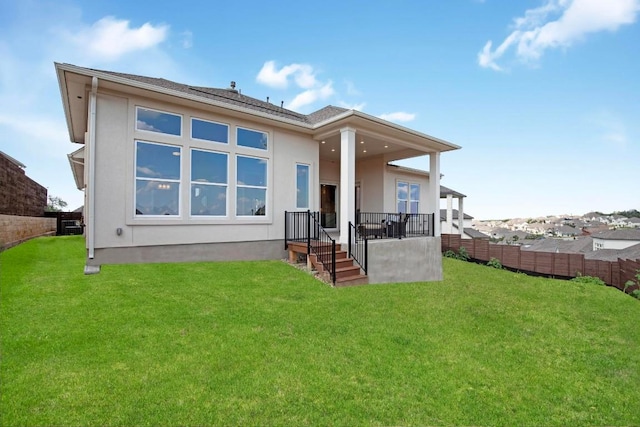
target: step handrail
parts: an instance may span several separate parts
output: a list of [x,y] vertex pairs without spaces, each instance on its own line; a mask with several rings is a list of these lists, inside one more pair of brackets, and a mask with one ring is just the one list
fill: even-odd
[[349,221],[348,250],[348,256],[354,260],[360,267],[366,276],[367,273],[368,259],[368,239],[359,234],[354,224]]

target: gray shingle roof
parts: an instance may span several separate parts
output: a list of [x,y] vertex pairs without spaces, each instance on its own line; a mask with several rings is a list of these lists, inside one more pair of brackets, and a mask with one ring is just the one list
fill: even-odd
[[329,105],[308,115],[307,120],[312,124],[316,124],[329,119],[335,116],[343,113],[350,110],[343,108]]
[[531,244],[526,243],[522,245],[522,250],[530,251],[543,252],[574,253],[588,253],[593,251],[593,241],[591,237],[580,237],[568,240],[558,239],[541,239],[533,241]]
[[585,254],[585,259],[590,259],[606,261],[616,261],[620,258],[623,259],[636,260],[640,260],[640,244],[637,244],[624,249],[602,249]]
[[[440,217],[442,221],[446,221],[447,209],[440,209]],[[458,220],[459,216],[459,211],[456,209],[452,209],[452,216],[453,220]],[[464,214],[464,218],[465,220],[475,218],[465,213]]]
[[465,197],[467,196],[463,194],[449,188],[445,186],[441,185],[440,188],[440,192],[441,198],[443,198],[450,194],[454,197]]
[[595,238],[606,240],[640,240],[640,229],[623,228],[621,229],[611,230],[593,234],[591,235]]
[[92,69],[92,70],[130,80],[181,92],[186,94],[237,106],[307,124],[315,124],[350,110],[340,107],[328,106],[308,115],[298,113],[268,102],[244,95],[233,89],[202,87],[186,85],[161,78],[156,78],[102,70]]

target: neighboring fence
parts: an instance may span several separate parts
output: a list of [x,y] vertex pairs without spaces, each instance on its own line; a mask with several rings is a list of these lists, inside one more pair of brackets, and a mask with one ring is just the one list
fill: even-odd
[[56,231],[56,218],[35,217],[11,215],[0,215],[0,250],[7,249],[32,238],[47,235],[55,235]]
[[[636,270],[640,270],[640,260],[628,260],[606,261],[585,259],[583,254],[575,254],[529,251],[524,251],[518,246],[492,244],[488,240],[478,239],[462,239],[460,235],[442,234],[441,239],[443,252],[449,250],[458,251],[461,247],[465,248],[473,260],[487,262],[493,258],[498,259],[505,268],[553,277],[570,278],[580,275],[598,277],[607,284],[623,290],[627,281],[631,280],[635,281]],[[627,293],[640,288],[636,285],[628,288]]]
[[45,212],[45,216],[49,218],[56,218],[56,235],[70,235],[83,234],[84,225],[82,225],[83,215],[81,212]]

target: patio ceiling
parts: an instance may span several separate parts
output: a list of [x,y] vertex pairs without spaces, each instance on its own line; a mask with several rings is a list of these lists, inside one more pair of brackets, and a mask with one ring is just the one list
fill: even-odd
[[[414,149],[403,146],[398,143],[391,142],[370,136],[366,136],[356,132],[356,160],[360,160],[371,157],[383,156],[387,162],[390,161],[414,157],[426,154],[427,152]],[[328,137],[320,141],[319,150],[319,158],[325,160],[339,161],[341,154],[341,137],[339,133]]]

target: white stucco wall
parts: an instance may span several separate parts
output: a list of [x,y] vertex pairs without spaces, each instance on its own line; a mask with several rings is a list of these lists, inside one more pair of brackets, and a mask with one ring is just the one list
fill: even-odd
[[[284,211],[296,209],[296,162],[310,164],[310,210],[319,210],[319,180],[318,143],[306,135],[192,108],[118,94],[99,93],[97,105],[96,150],[96,207],[95,211],[96,225],[95,248],[246,241],[283,239],[284,235]],[[235,143],[235,128],[241,126],[266,132],[269,137],[269,150],[265,151],[233,146],[229,155],[229,176],[227,217],[218,219],[189,218],[190,183],[190,148],[225,149],[226,145],[219,144],[215,146],[205,141],[191,140],[190,135],[191,116],[229,125],[229,146]],[[182,148],[181,174],[180,217],[154,218],[134,215],[135,181],[135,140],[173,144]],[[269,158],[268,173],[267,216],[263,217],[235,218],[235,157],[233,152]],[[135,131],[135,105],[182,115],[182,136],[178,137],[152,132]],[[121,236],[116,233],[118,228],[122,229]]]
[[360,184],[361,194],[361,203],[360,208],[361,212],[384,212],[384,202],[383,194],[385,190],[384,183],[384,170],[386,166],[383,157],[376,157],[359,161],[356,165],[356,182]]
[[418,207],[419,213],[429,213],[433,211],[430,207],[428,197],[429,178],[424,174],[416,173],[391,166],[385,166],[384,185],[385,190],[384,197],[384,212],[397,212],[397,182],[406,182],[410,184],[420,184],[420,198]]

